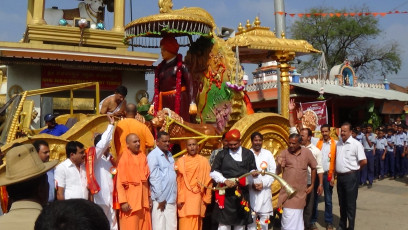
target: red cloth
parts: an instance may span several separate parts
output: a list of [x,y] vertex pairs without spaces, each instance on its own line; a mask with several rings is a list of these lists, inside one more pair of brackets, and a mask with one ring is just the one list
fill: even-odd
[[179,49],[179,45],[175,37],[171,36],[165,36],[160,42],[160,46],[161,46],[167,51],[174,54],[177,54]]
[[95,194],[99,192],[100,191],[100,187],[95,177],[94,168],[95,159],[96,155],[96,151],[95,147],[91,147],[86,150],[86,161],[85,161],[87,180],[87,184],[88,188],[91,193],[91,194]]
[[[222,194],[220,194],[220,190],[217,190],[215,193],[215,200],[221,210],[222,209],[224,208],[225,201],[225,190],[223,190],[224,193]],[[217,186],[221,188],[225,186],[225,184],[221,183]]]
[[225,136],[225,139],[228,141],[239,141],[240,139],[240,131],[236,129],[231,129],[233,130],[228,131]]

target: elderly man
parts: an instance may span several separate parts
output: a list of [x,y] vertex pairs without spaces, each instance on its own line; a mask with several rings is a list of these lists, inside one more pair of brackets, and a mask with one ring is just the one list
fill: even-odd
[[196,139],[189,139],[186,141],[188,154],[187,154],[180,158],[176,161],[178,192],[177,197],[177,201],[179,221],[179,230],[202,230],[202,219],[204,216],[206,211],[206,207],[211,201],[211,190],[207,187],[211,188],[212,184],[212,181],[209,175],[211,170],[210,166],[207,159],[199,154],[199,147]]
[[64,134],[64,133],[68,131],[68,129],[65,125],[59,124],[57,124],[55,120],[56,116],[52,114],[48,114],[44,116],[44,121],[46,122],[47,128],[41,131],[40,134],[44,133],[49,134],[55,136],[60,136]]
[[193,83],[192,78],[187,68],[183,63],[181,54],[178,54],[179,45],[174,36],[166,36],[161,40],[160,44],[163,61],[160,63],[155,71],[155,92],[153,101],[154,111],[156,112],[166,107],[174,111],[182,117],[186,122],[190,121],[190,114],[196,114],[197,108],[193,92]]
[[[249,193],[249,189],[245,177],[238,181],[237,178],[251,171],[257,170],[254,154],[248,149],[241,147],[240,131],[236,129],[233,129],[228,132],[225,137],[228,142],[228,146],[229,148],[218,153],[214,160],[210,175],[219,185],[227,188],[225,190],[217,191],[215,195],[217,203],[214,208],[213,215],[214,220],[219,223],[218,230],[230,230],[233,225],[235,230],[243,230],[245,226],[253,222],[251,214],[249,211],[250,204]],[[259,173],[255,172],[251,172],[253,177],[257,177]]]
[[[289,137],[289,147],[281,152],[277,160],[277,168],[276,173],[279,174],[283,171],[283,179],[297,191],[296,195],[292,199],[287,199],[287,194],[285,190],[281,189],[278,200],[278,207],[283,205],[283,213],[281,221],[282,228],[283,230],[304,229],[303,212],[306,202],[306,197],[308,193],[312,192],[315,179],[317,162],[310,150],[304,147],[301,147],[301,138],[299,134],[291,134]],[[311,186],[307,187],[307,181],[308,167],[311,167]]]
[[[353,230],[355,224],[356,206],[356,202],[358,194],[359,176],[359,170],[367,164],[367,160],[365,154],[364,149],[361,143],[355,139],[351,137],[351,123],[344,123],[341,127],[341,140],[337,143],[336,156],[336,166],[335,166],[337,177],[337,190],[340,208],[340,215],[339,230]],[[347,228],[347,219],[349,223]]]
[[115,90],[114,94],[107,97],[103,100],[101,101],[99,105],[101,115],[102,114],[112,114],[115,116],[122,116],[124,113],[126,104],[126,100],[125,100],[127,93],[127,88],[124,86],[118,86]]
[[13,202],[10,210],[7,215],[0,216],[0,225],[2,230],[29,229],[34,229],[34,224],[42,209],[42,205],[46,204],[48,200],[49,187],[46,173],[57,165],[58,161],[44,162],[41,160],[33,145],[29,144],[18,146],[9,150],[6,156],[7,166],[0,168],[0,186],[5,186],[9,195],[9,199]]
[[[248,230],[257,230],[256,219],[259,218],[259,222],[262,230],[268,230],[268,225],[269,217],[273,214],[271,186],[274,180],[274,178],[268,175],[259,175],[257,179],[250,180],[250,184],[249,188],[251,208],[256,213],[253,217],[253,223],[248,226]],[[268,172],[275,173],[276,169],[276,165],[274,157],[272,153],[268,150],[262,148],[263,140],[263,135],[258,132],[254,132],[251,136],[251,140],[252,146],[251,150],[254,154],[256,164],[258,171],[264,170]]]
[[153,230],[175,230],[177,227],[177,208],[176,204],[177,200],[177,178],[174,166],[175,162],[169,150],[170,141],[170,137],[168,133],[162,131],[158,133],[156,143],[157,147],[149,153],[147,158],[150,172],[149,183],[150,181],[151,194],[151,198],[153,202],[152,217],[152,224]]
[[136,229],[143,230],[152,230],[150,210],[150,204],[148,179],[150,174],[148,165],[146,155],[140,151],[140,138],[135,134],[131,133],[126,138],[127,149],[123,153],[119,161],[118,168],[118,174],[117,183],[118,197],[121,208],[119,217],[120,229],[125,230],[132,230]]
[[85,152],[84,145],[77,141],[69,141],[66,146],[66,155],[67,159],[57,166],[55,173],[55,178],[57,185],[57,200],[74,199],[89,199],[88,194],[87,183],[87,179],[85,167],[84,162],[85,156]]

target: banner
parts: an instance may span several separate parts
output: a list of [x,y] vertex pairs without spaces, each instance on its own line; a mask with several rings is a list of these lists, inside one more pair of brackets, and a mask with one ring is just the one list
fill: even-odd
[[352,17],[371,16],[375,17],[379,16],[384,17],[387,15],[396,14],[408,14],[408,11],[402,11],[394,10],[396,11],[380,12],[326,12],[306,13],[290,13],[281,11],[273,13],[276,15],[276,14],[283,15],[289,15],[290,17],[294,17],[296,16],[300,18],[305,17],[312,17],[310,16],[319,17]]
[[118,86],[122,84],[121,72],[116,70],[112,71],[85,70],[75,69],[68,69],[57,67],[43,66],[41,72],[41,87],[44,88],[50,87],[61,86],[71,84],[83,83],[88,82],[99,82],[100,90],[114,91]]
[[300,106],[303,112],[302,123],[304,128],[309,128],[313,131],[320,131],[320,127],[324,124],[328,124],[328,116],[326,104],[326,101],[316,101],[318,102],[300,103]]

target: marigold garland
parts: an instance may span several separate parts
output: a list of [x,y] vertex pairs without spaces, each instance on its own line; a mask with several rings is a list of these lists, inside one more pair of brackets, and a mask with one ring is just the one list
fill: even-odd
[[[175,110],[174,108],[175,113],[180,114],[181,94],[181,88],[182,68],[182,64],[183,66],[182,60],[182,56],[181,54],[177,54],[177,62],[176,81],[176,85],[175,106]],[[159,87],[159,76],[162,69],[163,64],[167,62],[164,59],[158,66],[155,71],[155,81],[154,90],[155,94],[154,99],[154,114],[156,117],[159,107],[159,96],[160,92]]]

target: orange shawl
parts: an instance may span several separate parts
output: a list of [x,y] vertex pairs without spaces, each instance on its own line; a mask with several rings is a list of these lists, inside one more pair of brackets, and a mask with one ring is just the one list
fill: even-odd
[[[328,181],[330,182],[333,177],[334,169],[335,165],[336,153],[336,144],[335,140],[331,137],[330,138],[330,151],[329,155],[330,163],[328,175]],[[320,149],[321,150],[323,146],[323,139],[320,139],[317,144],[316,147]]]

